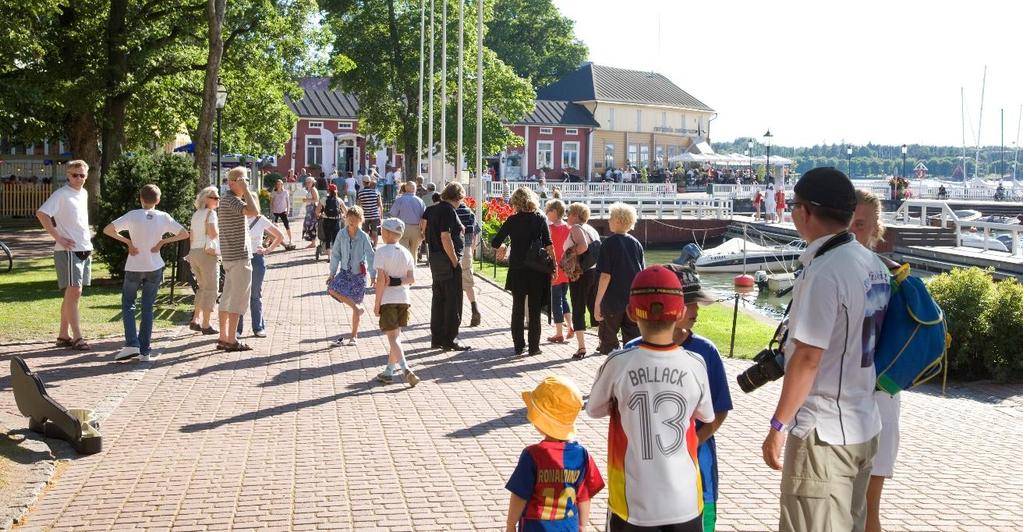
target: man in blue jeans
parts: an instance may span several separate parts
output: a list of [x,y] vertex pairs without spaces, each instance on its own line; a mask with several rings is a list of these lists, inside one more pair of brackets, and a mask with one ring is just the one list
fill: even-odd
[[[268,219],[260,214],[255,217],[246,217],[247,228],[252,250],[252,255],[251,259],[252,269],[250,297],[250,315],[253,331],[253,336],[261,338],[266,337],[265,326],[262,310],[261,290],[266,271],[265,256],[278,247],[283,241],[283,233]],[[239,338],[243,333],[244,316],[240,316],[238,321],[237,334]],[[264,246],[264,233],[268,233],[272,236],[270,243]]]
[[[154,208],[159,204],[161,192],[157,185],[149,184],[142,187],[139,197],[143,208],[130,211],[104,227],[103,233],[127,245],[129,252],[124,269],[124,280],[122,294],[122,314],[125,336],[125,346],[114,356],[115,360],[120,361],[136,357],[146,361],[155,360],[157,354],[151,350],[151,340],[154,303],[163,278],[164,262],[159,251],[165,244],[189,238],[189,232],[169,215]],[[141,288],[142,294],[141,324],[136,331],[135,315],[137,295]],[[122,231],[128,231],[128,237],[121,235]],[[166,234],[174,235],[167,238],[162,238]]]

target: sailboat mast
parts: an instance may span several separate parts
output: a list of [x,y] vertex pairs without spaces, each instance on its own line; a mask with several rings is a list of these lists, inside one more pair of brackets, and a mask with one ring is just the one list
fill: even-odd
[[982,82],[982,87],[980,109],[978,120],[978,125],[975,161],[975,177],[979,177],[979,160],[982,131],[982,123],[984,99],[986,84],[986,74],[987,68],[985,64]]
[[963,182],[967,182],[967,162],[966,164],[967,157],[966,146],[965,123],[965,102],[964,89],[961,85],[961,120],[962,142],[962,156],[961,160],[963,176]]

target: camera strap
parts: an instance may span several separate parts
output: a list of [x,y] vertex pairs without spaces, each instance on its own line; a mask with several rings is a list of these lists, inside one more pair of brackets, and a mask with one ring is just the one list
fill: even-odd
[[[817,251],[813,257],[815,259],[840,246],[853,241],[854,239],[853,235],[847,231],[843,231],[828,239]],[[791,299],[783,315],[783,319],[787,318],[792,304]],[[801,266],[795,273],[797,280],[806,266]]]

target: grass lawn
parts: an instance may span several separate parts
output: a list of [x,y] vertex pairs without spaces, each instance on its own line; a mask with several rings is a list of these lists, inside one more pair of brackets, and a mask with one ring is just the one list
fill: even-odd
[[[59,326],[62,292],[58,290],[52,258],[34,259],[15,261],[14,268],[10,273],[0,273],[0,341],[47,339],[55,338]],[[111,280],[107,265],[93,261],[92,286],[85,287],[81,302],[82,328],[86,339],[98,337],[123,334],[121,307],[121,282]],[[186,322],[191,314],[192,291],[186,286],[175,287],[175,305],[169,304],[169,287],[164,286],[159,292],[155,312],[154,328],[159,329]]]
[[[752,315],[740,308],[737,322],[734,353],[735,358],[750,359],[766,346],[774,332],[775,326],[762,319]],[[723,356],[728,355],[731,338],[733,307],[725,302],[701,307],[698,321],[694,331],[714,342]],[[507,276],[507,266],[497,265],[495,274],[495,264],[484,262],[481,268],[478,261],[473,265],[477,272],[495,281],[499,286],[503,287]]]

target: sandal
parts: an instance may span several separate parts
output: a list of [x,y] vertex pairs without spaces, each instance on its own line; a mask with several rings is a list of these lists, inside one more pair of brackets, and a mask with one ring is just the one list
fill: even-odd
[[71,349],[77,351],[88,351],[92,349],[87,342],[83,338],[79,338],[73,341],[72,341],[70,346],[67,346]]
[[571,338],[575,336],[575,330],[571,328],[569,328],[565,336],[567,338]]
[[236,342],[233,344],[227,344],[224,350],[228,352],[249,351],[253,350],[253,348],[244,343],[240,342]]
[[64,338],[58,337],[56,340],[56,347],[70,347],[73,345],[73,341],[69,338]]
[[586,348],[580,348],[576,353],[572,355],[572,359],[575,360],[580,360],[586,357],[587,356],[587,352]]
[[193,331],[200,332],[204,329],[202,327],[199,323],[195,322],[190,322],[189,325],[189,329]]
[[216,343],[215,348],[218,350],[226,350],[231,344],[228,343],[220,340],[219,339]]
[[562,343],[566,342],[564,337],[560,335],[556,335],[556,336],[549,337],[548,336],[547,341],[551,343]]

